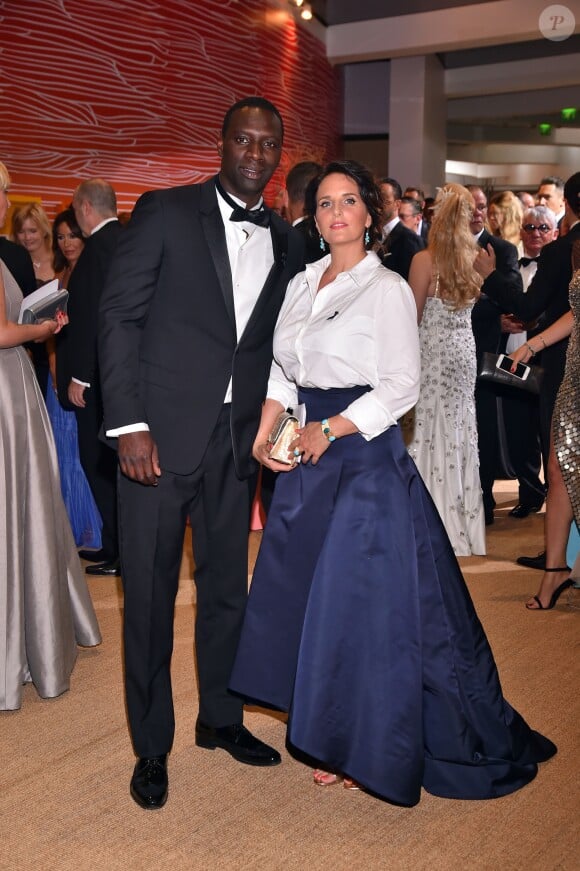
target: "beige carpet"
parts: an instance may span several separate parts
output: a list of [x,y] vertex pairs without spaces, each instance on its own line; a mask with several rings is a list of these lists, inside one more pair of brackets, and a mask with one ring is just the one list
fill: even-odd
[[[91,589],[105,640],[99,649],[80,653],[70,692],[55,701],[40,701],[32,687],[26,687],[21,711],[0,714],[3,764],[0,795],[0,868],[70,871],[160,869],[189,869],[271,871],[278,869],[391,869],[405,871],[465,869],[527,869],[537,871],[580,869],[579,702],[580,671],[578,649],[580,590],[562,598],[556,610],[546,614],[526,613],[522,602],[536,587],[540,573],[518,568],[512,560],[518,553],[535,553],[542,548],[542,516],[514,522],[505,516],[514,496],[505,484],[498,496],[498,518],[489,533],[487,558],[462,559],[466,578],[495,652],[506,696],[532,724],[559,744],[559,755],[544,765],[535,781],[517,794],[489,802],[447,801],[424,794],[421,803],[413,809],[401,809],[340,787],[324,789],[313,786],[310,772],[285,753],[283,722],[272,715],[250,711],[245,720],[258,735],[283,751],[283,765],[268,771],[241,766],[221,751],[209,752],[195,748],[193,738],[196,709],[192,649],[193,597],[191,578],[191,552],[186,546],[176,613],[176,640],[173,667],[177,725],[174,751],[170,758],[170,798],[162,812],[143,812],[129,798],[128,787],[133,760],[125,724],[121,685],[119,584],[112,580],[91,579]],[[252,533],[253,553],[260,535]]]

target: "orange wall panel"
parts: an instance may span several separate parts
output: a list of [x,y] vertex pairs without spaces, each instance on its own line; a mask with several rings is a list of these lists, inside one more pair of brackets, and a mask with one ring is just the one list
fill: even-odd
[[99,175],[111,182],[117,192],[120,210],[129,210],[143,190],[201,181],[218,169],[216,142],[225,110],[238,98],[256,94],[269,98],[281,110],[286,126],[285,151],[281,167],[268,189],[267,198],[271,203],[289,165],[300,159],[329,159],[338,155],[341,99],[339,73],[326,62],[323,44],[296,23],[282,0],[94,0],[88,4],[82,0],[4,0],[0,7],[0,157],[10,169],[15,194],[39,196],[51,216],[69,200],[79,180]]

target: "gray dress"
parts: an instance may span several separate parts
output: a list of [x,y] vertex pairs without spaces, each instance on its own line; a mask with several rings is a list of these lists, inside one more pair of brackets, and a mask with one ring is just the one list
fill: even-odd
[[[0,494],[0,710],[14,710],[20,708],[23,684],[32,680],[41,698],[56,697],[67,690],[77,653],[77,645],[94,646],[101,642],[97,620],[79,561],[61,494],[58,467],[53,437],[43,398],[26,351],[19,347],[0,349],[0,477],[4,485]],[[17,321],[22,295],[10,271],[0,262],[5,287],[7,318]]]

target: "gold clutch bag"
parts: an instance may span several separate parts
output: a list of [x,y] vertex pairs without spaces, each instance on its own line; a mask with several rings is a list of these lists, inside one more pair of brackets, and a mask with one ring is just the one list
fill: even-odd
[[269,454],[269,457],[283,463],[291,465],[293,460],[288,457],[290,443],[294,440],[296,432],[299,426],[299,422],[297,417],[287,412],[283,412],[278,415],[275,421],[269,437],[272,447]]

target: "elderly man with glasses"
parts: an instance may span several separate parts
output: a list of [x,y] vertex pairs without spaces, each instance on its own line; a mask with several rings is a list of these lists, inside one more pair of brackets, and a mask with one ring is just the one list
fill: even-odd
[[[539,477],[541,458],[539,430],[539,404],[537,396],[507,388],[502,398],[502,410],[509,457],[515,475],[519,483],[518,503],[510,512],[510,516],[520,519],[540,510],[545,499],[545,489]],[[524,252],[518,263],[525,293],[538,269],[538,259],[542,248],[557,237],[557,225],[554,213],[546,207],[538,206],[524,211],[520,236]],[[518,318],[512,315],[503,315],[501,320],[502,332],[500,351],[509,355],[539,331],[536,321],[533,325],[526,325]]]
[[[564,193],[566,216],[569,232],[543,247],[535,276],[525,294],[495,283],[491,284],[487,294],[501,306],[504,311],[513,313],[524,322],[537,318],[543,313],[543,327],[548,327],[569,310],[568,289],[572,274],[571,252],[575,241],[580,240],[580,172],[576,172],[565,182]],[[540,431],[542,454],[546,469],[548,456],[552,414],[556,396],[563,377],[568,339],[566,338],[551,346],[542,353],[544,376],[540,400]],[[520,558],[521,564],[541,569],[545,568],[545,553],[534,557]],[[489,251],[487,265],[482,267],[491,274],[495,268],[494,257]]]

